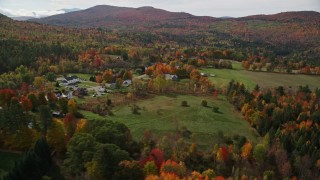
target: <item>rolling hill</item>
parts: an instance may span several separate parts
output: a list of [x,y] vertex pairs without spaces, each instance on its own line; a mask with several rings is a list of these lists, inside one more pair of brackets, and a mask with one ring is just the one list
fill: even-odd
[[[93,31],[98,41],[111,42],[102,40],[102,36],[109,36],[112,41],[117,41],[130,46],[139,45],[152,47],[155,44],[162,44],[166,45],[170,42],[185,47],[210,47],[222,49],[230,49],[248,54],[264,56],[270,59],[279,59],[299,61],[303,60],[315,65],[319,65],[320,51],[320,13],[311,11],[293,12],[286,12],[270,15],[256,15],[239,18],[217,18],[205,16],[195,16],[187,13],[179,12],[171,12],[151,7],[132,8],[103,5],[99,5],[88,9],[56,15],[43,18],[30,20],[24,24],[20,24],[18,29],[4,27],[8,31],[14,29],[16,37],[22,34],[28,34],[32,36],[39,36],[27,30],[29,26],[48,29],[56,29],[60,26],[72,36],[72,32],[78,33],[78,31]],[[10,22],[14,24],[7,26],[16,26],[14,22]],[[43,27],[39,24],[47,24]],[[2,36],[7,37],[6,32]]]
[[204,46],[215,47],[225,49],[236,49],[241,51],[252,52],[260,48],[259,53],[268,54],[269,58],[276,57],[285,57],[289,60],[305,60],[316,64],[320,64],[316,60],[320,58],[320,48],[319,44],[320,40],[319,32],[320,22],[320,13],[311,11],[291,12],[286,12],[270,15],[256,15],[239,18],[218,18],[203,16],[195,16],[187,13],[179,12],[171,12],[151,7],[132,8],[103,5],[99,5],[88,9],[69,13],[61,14],[39,19],[35,19],[31,21],[45,24],[81,28],[96,28],[102,30],[113,31],[125,33],[134,33],[141,34],[143,39],[144,43],[167,42],[176,42],[183,46]]
[[164,23],[174,22],[179,24],[184,23],[183,25],[187,25],[187,22],[191,21],[193,23],[199,22],[203,23],[212,22],[216,19],[215,18],[209,17],[200,17],[192,15],[187,13],[179,12],[171,12],[151,7],[130,8],[126,7],[120,7],[105,5],[99,5],[84,10],[63,14],[56,15],[39,19],[33,20],[32,21],[46,24],[73,27],[83,27],[87,28],[98,27],[119,27],[124,26],[129,27],[133,27],[153,25],[158,25]]
[[320,14],[319,12],[311,11],[297,11],[295,12],[284,12],[276,14],[270,15],[257,15],[249,16],[241,18],[239,19],[248,20],[266,20],[271,21],[288,22],[292,22],[296,21],[299,22],[306,21],[311,22],[320,23]]
[[[286,12],[270,15],[255,15],[239,18],[234,18],[230,17],[226,18],[217,18],[206,16],[197,16],[182,12],[172,12],[147,6],[138,8],[120,7],[105,5],[98,5],[93,7],[83,10],[50,16],[38,19],[32,19],[31,21],[45,24],[62,26],[88,28],[119,28],[123,30],[127,30],[133,27],[139,27],[168,28],[177,28],[183,29],[190,28],[192,29],[202,27],[208,27],[211,25],[218,25],[222,22],[238,22],[249,23],[252,21],[265,21],[269,26],[268,22],[287,23],[303,23],[307,26],[309,23],[320,25],[320,13],[312,11]],[[240,27],[236,27],[238,30]],[[157,29],[153,29],[155,32]]]

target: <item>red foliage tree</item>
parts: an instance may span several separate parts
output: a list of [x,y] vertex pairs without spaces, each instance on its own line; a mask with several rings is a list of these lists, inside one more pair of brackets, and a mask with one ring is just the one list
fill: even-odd
[[29,90],[28,85],[28,84],[24,82],[23,83],[22,81],[21,90],[23,94],[27,94],[28,92],[28,88]]
[[4,90],[0,90],[0,105],[9,105],[11,98],[16,96],[16,94],[14,90],[10,89],[2,89]]
[[149,156],[141,161],[140,162],[140,163],[143,167],[147,162],[151,161],[155,161],[154,162],[156,165],[159,171],[160,169],[164,159],[164,157],[163,153],[160,149],[156,148],[155,149],[151,149],[153,150],[151,151]]
[[29,98],[25,97],[27,96],[22,96],[20,99],[21,104],[23,109],[26,111],[30,111],[32,108],[32,103]]
[[101,83],[103,80],[103,79],[101,75],[97,75],[96,77],[96,81],[97,83]]
[[64,117],[63,122],[64,126],[66,130],[66,132],[67,136],[66,134],[67,140],[68,140],[72,137],[75,131],[76,127],[76,120],[73,114],[71,113],[69,113]]

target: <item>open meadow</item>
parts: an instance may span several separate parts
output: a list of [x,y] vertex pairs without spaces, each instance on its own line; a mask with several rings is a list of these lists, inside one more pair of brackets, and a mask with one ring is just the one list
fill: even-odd
[[[225,99],[216,99],[209,97],[201,97],[182,95],[176,96],[157,96],[153,98],[139,101],[135,103],[140,109],[138,114],[133,114],[131,110],[132,105],[124,105],[114,108],[114,116],[108,117],[108,119],[126,124],[130,129],[135,139],[141,139],[145,130],[149,130],[154,134],[158,136],[173,134],[185,127],[193,133],[190,139],[191,141],[195,140],[203,147],[210,147],[219,141],[218,136],[218,132],[220,131],[227,136],[239,135],[244,136],[255,142],[257,141],[257,134],[241,116]],[[89,118],[98,118],[95,114],[86,112],[85,115]],[[208,100],[208,107],[201,106],[201,100]],[[189,107],[180,106],[182,101],[187,101],[189,106]],[[217,113],[213,112],[212,107],[214,106],[219,107],[219,112]]]
[[237,62],[233,62],[233,69],[224,69],[202,68],[200,70],[201,72],[209,74],[213,74],[216,76],[208,78],[218,87],[227,86],[229,82],[233,79],[236,81],[244,83],[245,86],[252,91],[256,84],[263,88],[266,88],[282,86],[286,88],[291,88],[295,89],[299,87],[299,86],[303,86],[308,85],[312,90],[316,88],[320,88],[320,77],[311,75],[293,74],[284,74],[278,73],[262,72],[246,71],[241,67],[241,63]]

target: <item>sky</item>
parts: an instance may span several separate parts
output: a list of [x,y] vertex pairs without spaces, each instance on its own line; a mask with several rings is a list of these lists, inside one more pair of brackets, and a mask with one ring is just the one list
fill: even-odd
[[84,9],[97,5],[110,5],[128,7],[133,7],[152,6],[157,8],[175,12],[186,12],[195,15],[203,16],[224,17],[224,16],[239,17],[258,14],[272,14],[289,11],[315,11],[320,12],[320,0],[0,0],[0,13],[4,14],[11,17],[20,16],[25,16],[40,17],[62,13],[64,13],[63,9],[77,8]]

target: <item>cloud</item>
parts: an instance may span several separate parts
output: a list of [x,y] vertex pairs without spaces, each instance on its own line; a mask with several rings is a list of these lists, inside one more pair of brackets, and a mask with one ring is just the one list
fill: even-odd
[[18,17],[23,16],[39,18],[53,15],[65,13],[65,11],[61,10],[41,10],[35,11],[23,9],[14,10],[10,9],[1,9],[0,7],[0,13],[1,13],[7,16],[12,17]]
[[77,8],[85,9],[96,5],[100,5],[104,4],[117,6],[132,7],[151,6],[158,8],[176,12],[187,12],[196,15],[205,15],[217,17],[222,16],[234,16],[236,17],[257,14],[272,14],[287,11],[296,11],[309,10],[320,11],[320,0],[240,0],[168,0],[92,0],[20,0],[0,0],[0,12],[5,12],[4,14],[12,16],[28,15],[35,16],[31,14],[34,12],[36,17],[64,13],[60,11],[55,11],[52,9]]

